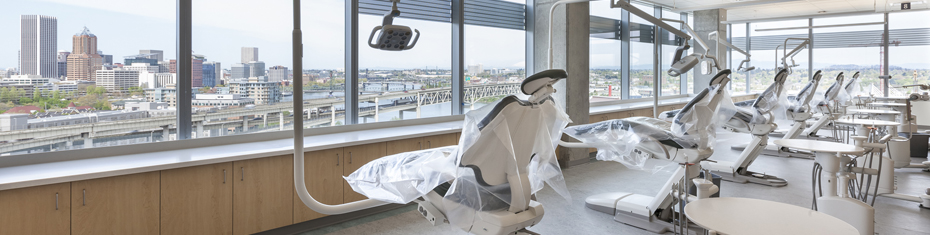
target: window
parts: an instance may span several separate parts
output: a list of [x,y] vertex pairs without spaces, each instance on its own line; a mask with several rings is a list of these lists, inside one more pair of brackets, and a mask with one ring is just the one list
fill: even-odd
[[[787,51],[783,50],[786,38],[808,38],[808,29],[802,29],[759,31],[761,29],[773,29],[789,27],[796,27],[809,26],[807,18],[802,20],[778,21],[770,22],[750,23],[750,30],[752,49],[751,53],[753,60],[753,64],[756,68],[751,74],[751,90],[763,90],[770,86],[777,71],[776,67],[782,66],[780,60]],[[791,68],[792,72],[788,77],[786,81],[787,94],[794,95],[798,93],[810,80],[810,75],[808,67],[808,57],[809,49],[803,49],[793,57],[789,57],[786,62]],[[788,42],[787,46],[789,51],[796,47],[800,41],[793,40]]]
[[[747,58],[746,56],[734,49],[728,47],[729,55],[728,59],[730,63],[728,67],[732,73],[731,78],[732,82],[730,84],[731,91],[735,94],[748,92],[747,87],[747,79],[749,75],[749,72],[742,72],[738,71],[741,62]],[[731,43],[738,47],[742,50],[746,50],[745,46],[746,30],[745,24],[731,24],[729,27],[731,34],[729,38],[731,38]],[[721,35],[723,39],[726,40],[727,36]],[[749,64],[744,64],[743,67],[749,67]],[[739,43],[737,40],[744,40]],[[719,43],[718,46],[725,46]],[[757,59],[757,58],[750,57],[750,58]]]
[[[883,96],[882,82],[879,78],[882,72],[880,69],[883,62],[880,44],[884,28],[882,24],[876,25],[818,28],[813,29],[815,39],[814,48],[814,70],[823,70],[823,76],[818,90],[825,91],[827,87],[833,84],[837,75],[841,72],[845,74],[847,82],[856,72],[860,72],[859,82],[861,88],[866,91],[861,95],[871,94],[879,96]],[[884,20],[882,14],[824,18],[814,18],[814,26],[865,23],[880,22]]]
[[[653,66],[654,62],[654,46],[652,43],[652,33],[656,27],[639,17],[631,14],[630,33],[631,46],[630,63],[630,84],[629,91],[631,99],[642,98],[648,98],[653,96],[654,78],[654,70]],[[654,8],[634,3],[632,5],[643,11],[653,15]]]
[[[666,72],[671,66],[678,44],[677,36],[663,29],[660,37],[662,55],[660,61],[661,65],[660,70],[660,96],[665,96],[682,94],[681,87],[681,79],[687,79],[687,74],[675,77],[671,76]],[[674,13],[664,9],[660,18],[677,19],[675,20],[681,19],[681,15],[678,13]],[[680,30],[684,30],[680,23],[669,22],[665,21],[670,25]]]
[[[0,74],[6,81],[0,83],[0,112],[6,113],[0,119],[4,119],[0,132],[0,154],[22,154],[153,142],[174,139],[174,128],[162,128],[174,125],[176,111],[167,105],[171,100],[145,89],[140,72],[152,70],[158,73],[161,65],[167,66],[170,58],[175,58],[176,38],[175,1],[151,1],[130,0],[115,4],[88,4],[84,2],[59,1],[53,2],[15,1],[4,4],[9,16],[0,22],[12,34],[19,34],[19,38],[9,35],[0,42],[5,46],[0,48],[0,66]],[[140,70],[125,62],[133,55],[146,54],[147,63],[142,63]],[[123,112],[124,107],[146,107],[140,110]],[[85,129],[94,130],[86,133]]]
[[930,38],[927,38],[926,32],[930,30],[930,23],[926,20],[930,16],[930,12],[924,11],[916,12],[895,12],[889,14],[890,45],[889,52],[889,74],[893,77],[890,81],[889,96],[903,96],[908,93],[915,92],[926,92],[920,90],[916,87],[906,88],[901,88],[899,86],[915,84],[926,84],[930,83],[930,64],[927,63],[927,59],[930,54]]
[[[465,55],[465,112],[477,109],[483,106],[494,102],[508,95],[521,95],[519,88],[520,84],[526,76],[526,67],[531,65],[526,65],[526,35],[524,21],[525,0],[517,0],[489,2],[470,1],[465,0],[465,15],[466,21],[464,39]],[[484,14],[471,13],[475,10],[484,12]]]
[[622,9],[616,9],[610,8],[610,1],[594,1],[589,3],[591,16],[590,19],[591,29],[589,43],[589,94],[591,102],[596,102],[614,100],[618,100],[622,98],[622,92],[628,87],[624,87],[622,83],[622,70],[623,64],[621,33],[621,19]]

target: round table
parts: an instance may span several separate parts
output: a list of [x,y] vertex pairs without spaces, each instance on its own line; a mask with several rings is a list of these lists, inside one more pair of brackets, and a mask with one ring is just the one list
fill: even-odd
[[858,200],[850,198],[848,184],[849,169],[843,166],[847,165],[853,160],[843,154],[861,154],[865,149],[852,145],[840,143],[805,139],[781,139],[773,141],[776,145],[791,148],[812,151],[815,155],[815,161],[822,166],[822,176],[826,182],[822,184],[824,195],[816,199],[819,211],[843,220],[858,229],[860,235],[874,235],[874,208]]
[[763,235],[768,234],[776,235],[793,234],[820,234],[853,235],[859,234],[858,230],[851,225],[837,218],[824,213],[793,205],[777,202],[748,198],[723,197],[702,199],[688,203],[685,209],[686,216],[695,223],[707,229],[714,230],[719,233],[736,235],[749,234]]
[[847,113],[851,113],[870,114],[875,114],[894,115],[898,115],[901,113],[897,111],[885,110],[865,109],[849,109],[848,108]]
[[895,107],[905,107],[908,105],[904,103],[881,103],[877,102],[875,103],[869,103],[866,105],[873,106],[878,106]]
[[836,122],[840,124],[855,125],[878,126],[895,126],[900,125],[900,123],[891,121],[878,120],[866,119],[852,119],[845,118],[841,119],[837,119],[835,122]]

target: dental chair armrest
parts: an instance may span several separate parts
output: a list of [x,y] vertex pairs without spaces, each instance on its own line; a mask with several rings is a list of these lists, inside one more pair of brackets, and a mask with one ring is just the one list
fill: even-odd
[[567,142],[560,140],[559,143],[559,145],[564,147],[571,148],[596,148],[595,146],[589,145],[585,143],[577,142]]

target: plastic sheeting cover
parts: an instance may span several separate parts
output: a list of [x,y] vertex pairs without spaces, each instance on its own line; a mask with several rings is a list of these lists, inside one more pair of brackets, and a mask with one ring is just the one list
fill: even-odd
[[[528,204],[530,200],[512,196],[512,189],[532,189],[526,195],[536,193],[547,184],[569,201],[570,197],[555,154],[555,149],[563,130],[571,121],[562,108],[550,99],[532,105],[526,101],[518,100],[519,105],[505,105],[503,110],[495,110],[501,101],[466,113],[462,135],[457,146],[403,153],[384,157],[364,165],[345,178],[355,191],[373,199],[395,203],[408,203],[427,194],[442,183],[451,182],[451,186],[444,196],[442,203],[445,215],[453,227],[466,230],[484,214],[478,212],[517,208],[524,209],[525,205],[511,206],[515,197],[522,204]],[[517,98],[508,97],[501,100],[512,101]],[[498,175],[506,175],[505,179],[499,179]],[[497,115],[490,119],[485,118],[489,115]]]
[[598,150],[596,158],[602,161],[613,161],[618,162],[631,169],[648,170],[655,172],[668,165],[656,164],[650,160],[649,156],[634,154],[633,150],[648,144],[660,144],[677,148],[705,150],[713,151],[716,135],[716,129],[720,127],[736,113],[736,108],[729,94],[723,85],[708,88],[706,97],[696,96],[699,100],[688,110],[684,112],[679,112],[671,123],[653,118],[637,117],[604,121],[590,124],[567,127],[564,133],[586,144],[596,147]]

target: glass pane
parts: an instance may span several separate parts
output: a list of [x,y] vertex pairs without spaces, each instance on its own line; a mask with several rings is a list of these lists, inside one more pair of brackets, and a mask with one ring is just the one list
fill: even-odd
[[[732,81],[730,86],[732,93],[737,94],[746,93],[746,83],[749,72],[743,72],[739,71],[741,61],[748,59],[747,57],[738,51],[732,48],[728,48],[731,56],[729,59],[730,63],[728,67],[732,71],[731,77]],[[746,29],[745,24],[734,24],[729,27],[731,31],[731,44],[738,44],[733,41],[737,38],[745,39],[746,33]],[[748,67],[748,64],[743,64],[743,67]],[[741,45],[746,43],[737,43]],[[725,46],[721,44],[717,44],[720,46]],[[738,48],[742,50],[746,48]]]
[[[774,47],[768,48],[759,48],[753,47],[751,53],[756,69],[751,73],[752,77],[753,90],[763,90],[771,84],[777,71],[776,68],[782,66],[780,62],[785,52],[783,43],[779,43],[777,54]],[[783,42],[784,38],[808,38],[808,33],[807,29],[800,29],[761,31],[757,30],[764,29],[772,29],[790,27],[808,26],[808,20],[805,19],[801,20],[779,21],[770,22],[750,23],[750,33],[754,41],[759,37],[772,37],[781,38],[774,41]],[[792,72],[786,80],[787,92],[790,95],[795,95],[807,84],[810,79],[810,75],[808,67],[808,57],[809,49],[804,49],[795,55],[786,59],[786,63],[791,67]],[[789,51],[796,47],[799,41],[791,41],[788,43]]]
[[[867,91],[863,95],[871,94],[883,96],[882,81],[878,78],[881,74],[882,55],[880,46],[883,29],[883,25],[866,25],[864,26],[854,26],[819,28],[814,29],[815,36],[842,33],[852,33],[860,38],[873,38],[879,40],[862,43],[847,43],[839,45],[834,45],[838,42],[824,42],[832,44],[822,45],[814,44],[814,70],[823,70],[822,84],[824,90],[835,82],[835,78],[842,71],[848,80],[855,72],[860,72],[860,87]],[[814,26],[880,22],[883,22],[883,15],[879,14],[869,15],[822,18],[814,19]]]
[[[508,95],[521,95],[518,88],[525,77],[525,39],[526,35],[525,31],[481,26],[465,25],[465,63],[468,69],[465,76],[466,93],[465,101],[466,111],[477,109],[483,106],[496,101]],[[469,89],[482,92],[468,92]],[[510,93],[504,91],[514,91],[517,93]]]
[[621,99],[622,86],[621,79],[621,69],[622,65],[620,33],[620,29],[622,9],[616,8],[610,8],[610,1],[595,1],[590,3],[590,10],[592,15],[591,30],[592,30],[589,41],[589,72],[590,76],[589,85],[589,94],[591,102],[597,102],[615,100]]
[[930,23],[926,20],[930,16],[930,12],[926,11],[920,11],[916,12],[897,12],[889,14],[889,27],[892,31],[890,40],[889,57],[890,69],[889,73],[892,77],[890,83],[889,96],[902,96],[905,94],[913,92],[927,92],[921,90],[917,87],[905,88],[900,87],[904,85],[921,84],[926,84],[930,83],[930,63],[927,62],[928,55],[930,55],[930,45],[926,45],[926,40],[924,43],[898,39],[894,31],[911,29],[910,30],[918,29],[924,32],[930,31]]
[[[371,48],[368,43],[370,29],[381,25],[383,16],[367,15],[359,15],[359,22],[359,89],[359,123],[433,117],[451,115],[452,106],[450,101],[451,83],[451,25],[447,23],[399,18],[394,19],[393,24],[407,26],[421,32],[414,49],[399,51],[388,51]],[[484,71],[483,66],[475,66],[472,71]]]
[[[167,74],[168,59],[175,58],[176,38],[175,1],[151,1],[129,0],[117,5],[89,4],[85,1],[77,2],[64,1],[52,2],[22,1],[8,1],[4,3],[7,17],[0,25],[0,29],[10,34],[0,42],[5,46],[0,48],[0,67],[5,68],[0,74],[6,81],[0,83],[0,116],[0,154],[7,155],[145,143],[176,139],[173,125],[176,121],[174,94],[168,91],[154,98],[143,88],[142,71],[165,75],[167,84],[173,82]],[[149,54],[137,68],[125,63],[132,55]]]

